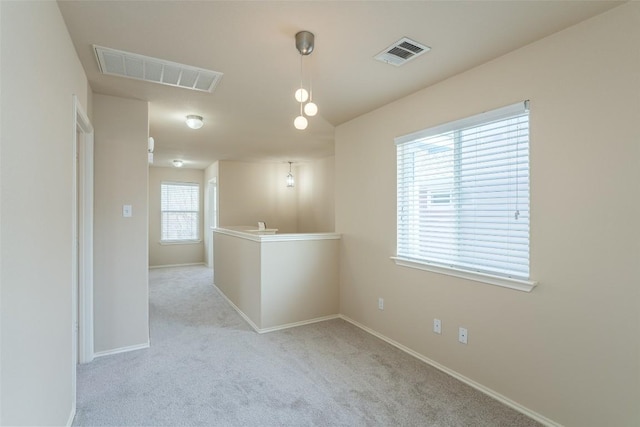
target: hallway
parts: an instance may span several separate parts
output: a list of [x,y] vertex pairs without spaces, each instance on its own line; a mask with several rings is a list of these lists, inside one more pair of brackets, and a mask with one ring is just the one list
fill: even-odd
[[279,425],[336,425],[533,426],[535,422],[342,320],[334,320],[261,335],[254,332],[225,301],[211,284],[212,271],[203,266],[150,269],[151,348],[101,358],[78,368],[78,408],[74,426],[106,425],[111,426],[172,425],[274,426]]

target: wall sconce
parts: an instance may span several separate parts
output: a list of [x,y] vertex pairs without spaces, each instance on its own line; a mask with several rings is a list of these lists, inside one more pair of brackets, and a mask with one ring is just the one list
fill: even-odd
[[186,116],[186,125],[192,129],[198,129],[202,127],[203,125],[203,118],[202,116],[194,115],[190,115]]
[[291,169],[292,162],[288,162],[289,164],[289,172],[286,178],[287,186],[288,187],[294,187],[295,182],[292,174]]
[[[314,47],[314,34],[307,31],[300,31],[295,35],[296,47],[300,54],[300,88],[295,91],[295,100],[300,103],[300,115],[295,118],[294,123],[295,128],[302,131],[308,127],[308,121],[305,115],[311,117],[316,115],[318,111],[318,107],[313,101],[313,96],[311,72],[310,71],[309,86],[309,92],[303,86],[303,57],[312,54]],[[305,104],[304,104],[307,100],[309,101]]]
[[177,160],[173,160],[173,166],[179,168],[183,166],[184,162],[182,160],[176,159]]

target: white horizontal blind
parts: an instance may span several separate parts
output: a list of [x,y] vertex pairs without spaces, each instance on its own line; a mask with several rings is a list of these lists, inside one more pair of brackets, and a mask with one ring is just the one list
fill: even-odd
[[519,279],[529,279],[529,124],[528,101],[422,131],[396,139],[397,155],[397,254],[399,258],[432,265]]
[[199,237],[199,185],[196,183],[176,183],[162,182],[161,187],[161,241],[174,241],[197,240]]

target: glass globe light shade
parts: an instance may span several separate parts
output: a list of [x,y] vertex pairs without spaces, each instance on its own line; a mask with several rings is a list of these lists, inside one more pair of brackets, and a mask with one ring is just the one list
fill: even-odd
[[299,88],[301,89],[296,90],[295,95],[295,99],[299,102],[306,102],[309,96],[308,92],[303,88]]
[[194,115],[190,115],[186,116],[186,125],[192,129],[198,129],[202,127],[203,125],[203,119],[201,116]]
[[308,122],[306,118],[304,116],[300,115],[301,116],[296,117],[294,121],[294,125],[296,129],[301,130],[303,130],[307,128]]
[[316,104],[312,102],[310,102],[304,105],[304,111],[306,115],[311,117],[316,115],[318,111],[318,108]]

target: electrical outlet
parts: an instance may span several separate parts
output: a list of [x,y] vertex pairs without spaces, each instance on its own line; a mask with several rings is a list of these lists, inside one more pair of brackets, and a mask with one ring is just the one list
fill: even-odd
[[379,298],[378,301],[378,306],[379,310],[384,310],[384,300],[383,298]]
[[465,344],[467,344],[468,340],[468,332],[466,328],[460,327],[459,328],[459,335],[458,339],[460,343]]
[[433,321],[433,332],[437,334],[441,334],[441,320],[439,319],[434,318]]

